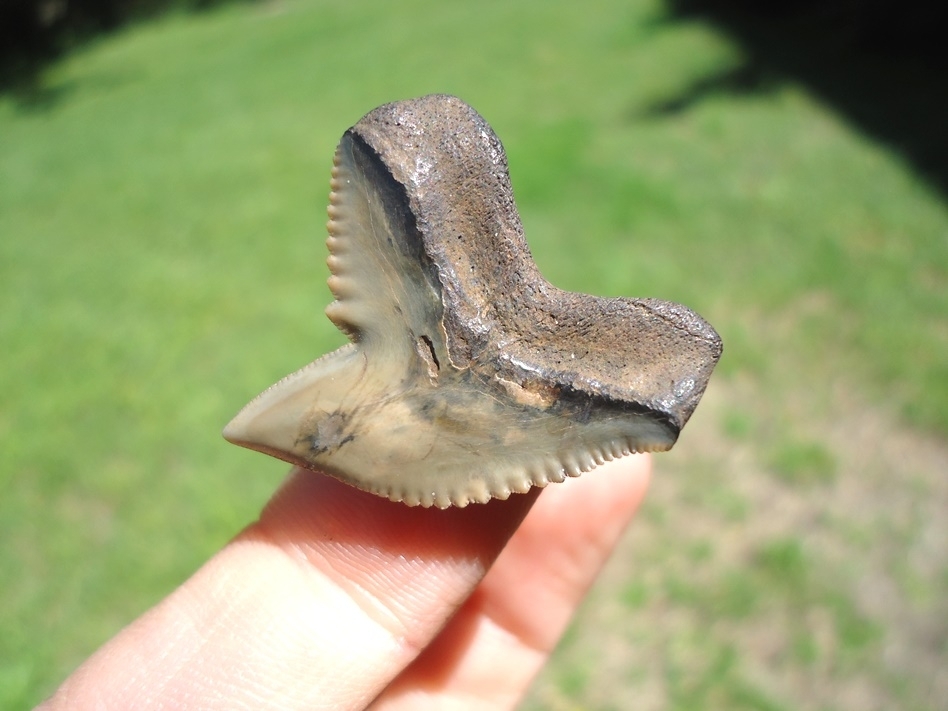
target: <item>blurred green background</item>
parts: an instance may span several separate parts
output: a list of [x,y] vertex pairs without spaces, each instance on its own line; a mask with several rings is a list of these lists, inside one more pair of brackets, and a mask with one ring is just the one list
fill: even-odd
[[0,95],[0,708],[29,708],[109,636],[171,590],[254,517],[287,471],[285,465],[223,443],[219,430],[247,400],[272,382],[344,341],[325,317],[324,208],[334,145],[344,130],[380,103],[437,91],[457,94],[482,112],[504,142],[528,240],[545,275],[560,287],[606,295],[652,296],[684,302],[715,324],[725,340],[725,356],[702,404],[673,452],[656,458],[656,477],[644,510],[527,700],[527,709],[946,709],[948,686],[948,227],[944,81],[924,56],[874,54],[844,36],[671,0],[620,2],[341,3],[273,0],[170,13],[92,39],[42,69],[30,84]]

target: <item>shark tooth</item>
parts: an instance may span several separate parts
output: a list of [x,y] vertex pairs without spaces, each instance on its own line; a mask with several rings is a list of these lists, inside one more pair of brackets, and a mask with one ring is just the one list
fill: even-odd
[[514,202],[504,149],[488,123],[468,105],[451,96],[434,95],[380,106],[344,134],[334,156],[328,224],[329,286],[335,298],[325,313],[352,341],[273,385],[244,408],[223,431],[229,441],[338,478],[361,489],[411,505],[448,507],[500,498],[582,474],[602,462],[634,452],[670,449],[699,401],[722,350],[720,338],[710,325],[684,306],[654,299],[602,298],[559,290],[542,278],[530,254]]

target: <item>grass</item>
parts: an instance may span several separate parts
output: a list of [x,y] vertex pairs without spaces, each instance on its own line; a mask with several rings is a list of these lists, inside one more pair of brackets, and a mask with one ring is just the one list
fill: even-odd
[[[482,112],[505,142],[527,235],[542,270],[558,286],[607,295],[646,295],[684,301],[721,330],[727,349],[712,391],[662,470],[640,524],[526,704],[532,707],[645,708],[883,708],[859,703],[865,689],[901,708],[935,708],[945,648],[930,642],[948,619],[943,468],[948,422],[948,212],[938,195],[889,150],[862,136],[798,84],[778,81],[757,93],[716,92],[676,113],[656,112],[701,79],[742,65],[741,49],[701,22],[670,22],[658,0],[633,3],[332,4],[284,0],[164,18],[97,41],[48,69],[35,104],[0,96],[0,463],[0,571],[0,707],[31,707],[103,640],[175,586],[254,516],[285,473],[285,466],[223,444],[219,428],[258,390],[343,341],[320,312],[329,299],[322,236],[331,153],[342,131],[380,102],[437,91],[456,93]],[[883,645],[906,641],[916,656],[883,659]],[[617,654],[600,658],[600,635]]]

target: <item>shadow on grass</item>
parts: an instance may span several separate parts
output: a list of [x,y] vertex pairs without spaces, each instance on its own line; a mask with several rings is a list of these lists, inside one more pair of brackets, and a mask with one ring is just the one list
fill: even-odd
[[771,73],[759,62],[749,61],[737,67],[714,74],[703,77],[690,85],[687,90],[676,96],[650,104],[636,114],[645,118],[660,118],[681,113],[709,96],[719,94],[741,95],[753,93],[765,93],[776,89],[780,84],[779,78]]
[[736,69],[700,80],[678,96],[647,108],[648,115],[659,116],[681,112],[711,93],[747,94],[770,90],[785,80],[803,84],[818,98],[835,109],[863,133],[901,153],[926,180],[948,197],[948,97],[945,80],[948,63],[948,43],[938,36],[937,3],[928,4],[923,0],[877,0],[871,3],[854,3],[843,0],[785,0],[773,3],[756,3],[751,0],[667,0],[670,21],[700,18],[741,44],[748,60]]
[[170,11],[202,12],[228,3],[253,0],[69,0],[0,0],[0,93],[12,96],[21,110],[42,112],[53,108],[70,93],[71,85],[51,86],[42,79],[46,67],[91,40],[120,30],[136,22],[149,19]]

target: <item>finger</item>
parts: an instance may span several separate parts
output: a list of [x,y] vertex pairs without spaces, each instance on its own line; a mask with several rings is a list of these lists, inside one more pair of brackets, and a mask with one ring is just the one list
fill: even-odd
[[110,641],[66,681],[45,708],[135,708],[168,707],[214,708],[347,709],[364,708],[426,646],[475,587],[536,499],[535,493],[458,510],[414,509],[366,494],[322,475],[296,470],[254,523],[169,597]]
[[384,691],[372,708],[386,711],[413,710],[431,708],[497,709],[514,707],[564,631],[571,616],[608,557],[646,492],[651,465],[647,455],[626,458],[600,467],[586,476],[547,488],[477,590],[435,641]]

